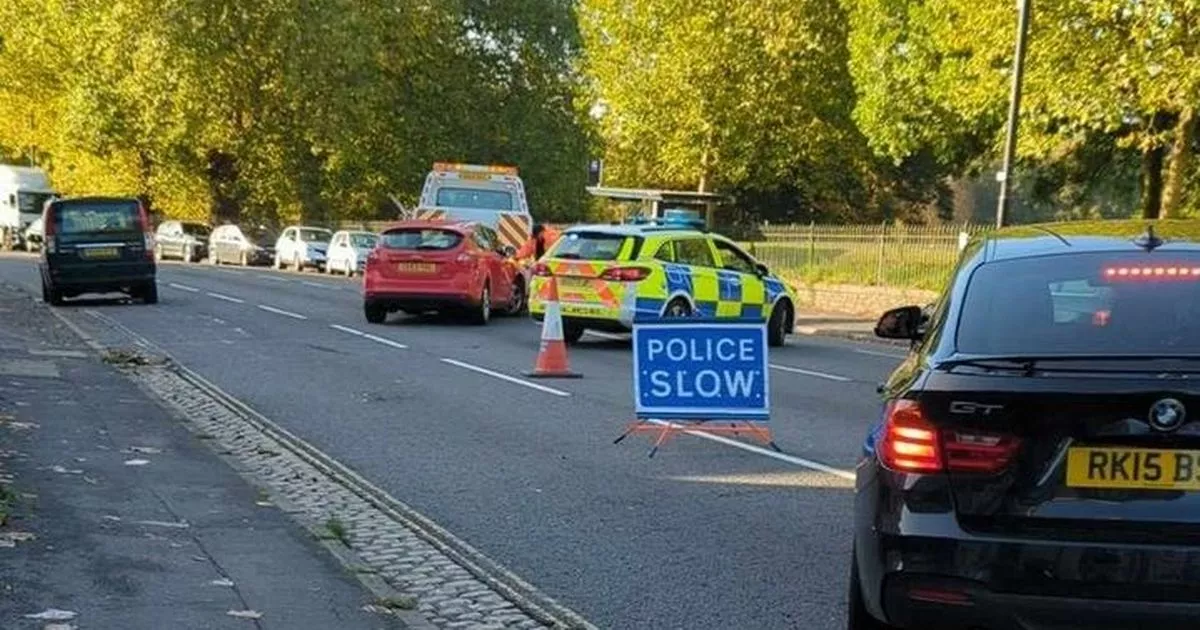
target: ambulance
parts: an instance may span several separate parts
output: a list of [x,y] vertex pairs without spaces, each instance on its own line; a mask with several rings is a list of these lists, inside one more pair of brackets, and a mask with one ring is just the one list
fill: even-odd
[[530,237],[533,222],[522,181],[515,167],[474,165],[438,162],[427,176],[414,217],[421,220],[443,220],[478,223],[488,226],[498,234],[502,249],[517,250]]

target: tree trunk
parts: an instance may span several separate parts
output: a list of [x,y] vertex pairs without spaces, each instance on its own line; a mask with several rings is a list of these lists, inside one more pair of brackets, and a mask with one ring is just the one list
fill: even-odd
[[1144,150],[1142,157],[1141,176],[1141,203],[1143,219],[1156,219],[1160,217],[1162,206],[1164,149],[1160,145]]
[[1185,182],[1190,173],[1193,154],[1192,149],[1197,130],[1197,120],[1195,108],[1188,106],[1183,109],[1175,129],[1173,145],[1168,164],[1163,191],[1161,218],[1175,218],[1181,215]]

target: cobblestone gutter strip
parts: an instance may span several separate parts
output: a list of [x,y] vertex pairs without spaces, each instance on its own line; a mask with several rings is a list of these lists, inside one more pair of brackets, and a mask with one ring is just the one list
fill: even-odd
[[[201,438],[207,440],[258,486],[270,492],[275,502],[310,531],[322,531],[331,551],[344,543],[353,554],[334,553],[344,563],[360,561],[362,566],[350,566],[369,587],[377,575],[401,596],[395,607],[402,608],[415,604],[418,616],[406,610],[397,614],[414,628],[496,630],[544,628],[590,630],[597,628],[422,515],[183,366],[170,360],[120,361],[113,362],[140,385],[172,407]],[[170,355],[115,322],[111,322],[153,354]],[[106,350],[66,317],[59,317],[100,353]],[[107,352],[106,356],[136,354]]]
[[342,539],[366,565],[354,570],[377,573],[402,595],[414,596],[419,613],[435,627],[476,629],[593,628],[589,623],[405,505],[180,365],[139,366],[128,370],[133,378],[176,409],[205,437],[211,438],[258,482],[285,500],[279,503],[310,526],[327,523],[330,537]]

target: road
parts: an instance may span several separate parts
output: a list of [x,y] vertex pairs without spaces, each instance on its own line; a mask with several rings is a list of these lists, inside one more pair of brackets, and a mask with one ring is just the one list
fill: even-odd
[[[540,330],[527,318],[499,318],[484,328],[394,315],[385,326],[369,326],[363,319],[358,280],[256,269],[164,264],[159,270],[159,305],[89,302],[63,309],[97,334],[120,335],[122,327],[154,342],[187,366],[443,526],[603,628],[843,628],[851,521],[852,469],[866,431],[880,413],[875,388],[901,357],[894,348],[800,336],[772,353],[772,430],[784,456],[689,436],[671,442],[651,460],[643,438],[612,444],[632,415],[629,341],[589,335],[569,352],[571,365],[584,379],[530,382],[520,376],[533,365]],[[0,279],[41,295],[34,258],[11,256],[0,259]]]

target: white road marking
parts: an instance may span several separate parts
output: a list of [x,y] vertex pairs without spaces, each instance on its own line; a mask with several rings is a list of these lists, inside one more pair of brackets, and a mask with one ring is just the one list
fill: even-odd
[[865,355],[897,359],[902,359],[906,358],[906,355],[895,353],[890,353],[877,351],[858,349],[852,349],[853,352]]
[[334,287],[329,285],[308,281],[301,281],[301,284],[308,286],[313,287],[330,290],[335,290],[339,287]]
[[839,382],[851,382],[853,379],[839,375],[816,371],[809,370],[776,364],[770,364],[770,367],[779,370]]
[[330,327],[337,330],[361,337],[366,335],[366,333],[355,329],[340,325],[336,324],[332,324]]
[[234,275],[243,275],[243,272],[234,270],[218,267],[214,270],[224,273]]
[[177,289],[193,293],[198,293],[199,289],[192,287],[180,284],[174,283],[169,283],[168,286]]
[[562,397],[568,397],[572,395],[568,392],[548,387],[501,373],[450,358],[442,358],[440,361],[479,373],[501,379],[514,384],[520,385],[543,392]]
[[609,340],[622,341],[630,341],[630,335],[622,335],[603,332],[599,331],[587,330],[586,334]]
[[232,303],[243,304],[245,301],[241,299],[225,295],[218,293],[210,292],[205,293],[211,297],[221,300],[227,301]]
[[367,339],[386,345],[400,349],[408,349],[407,345],[382,337],[367,333],[363,333],[363,338]]
[[303,315],[266,305],[260,304],[256,306],[261,310],[273,313],[300,320],[307,320],[308,318]]
[[[742,442],[722,436],[698,431],[684,430],[686,434],[716,442],[807,468],[826,473],[845,479],[854,480],[856,476],[854,472],[803,458],[774,451],[770,449]],[[649,422],[663,426],[673,426],[670,422],[659,420],[647,420]]]

